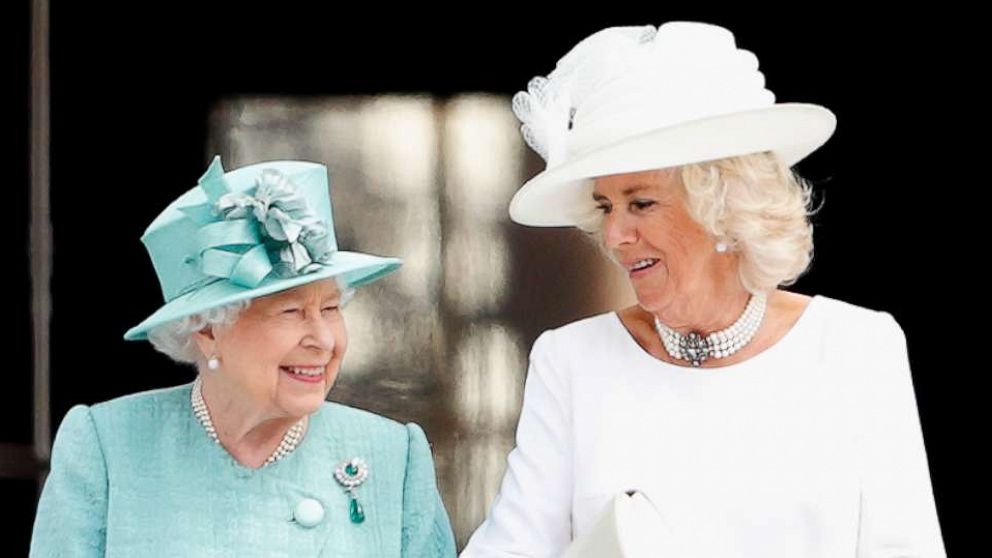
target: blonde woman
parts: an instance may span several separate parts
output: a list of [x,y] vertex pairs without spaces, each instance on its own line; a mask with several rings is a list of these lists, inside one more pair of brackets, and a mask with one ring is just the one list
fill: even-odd
[[622,266],[638,299],[636,305],[545,331],[533,345],[516,440],[498,496],[462,555],[467,557],[556,556],[591,529],[617,494],[638,489],[656,506],[664,529],[652,556],[755,558],[945,556],[911,379],[904,333],[891,315],[820,295],[812,297],[784,290],[809,267],[812,251],[810,188],[789,168],[822,145],[834,133],[835,116],[820,105],[775,102],[752,53],[737,48],[731,32],[717,25],[673,21],[662,26],[608,28],[586,38],[561,59],[548,78],[535,78],[513,101],[526,140],[547,161],[547,168],[520,188],[509,208],[514,221],[530,226],[576,226],[592,232],[613,261]]

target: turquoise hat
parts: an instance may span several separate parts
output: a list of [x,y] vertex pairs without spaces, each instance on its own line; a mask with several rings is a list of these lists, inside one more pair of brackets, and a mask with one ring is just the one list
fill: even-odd
[[337,250],[326,166],[302,161],[275,161],[260,163],[225,172],[219,157],[215,157],[198,184],[171,203],[148,227],[141,239],[149,253],[163,292],[165,304],[145,320],[125,333],[125,340],[145,340],[149,331],[165,323],[213,308],[285,290],[318,280],[340,276],[350,288],[372,282],[396,270],[402,263],[401,259]]

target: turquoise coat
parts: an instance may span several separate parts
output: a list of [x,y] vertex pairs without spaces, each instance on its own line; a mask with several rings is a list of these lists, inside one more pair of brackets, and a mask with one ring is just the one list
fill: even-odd
[[[455,545],[449,521],[438,492],[431,451],[421,428],[414,423],[402,424],[365,411],[329,402],[311,416],[307,432],[297,449],[283,459],[258,470],[242,466],[210,438],[194,416],[190,404],[191,384],[123,397],[89,407],[80,404],[71,409],[61,424],[53,448],[51,469],[40,499],[31,545],[31,556],[185,557],[198,556],[265,557],[343,556],[352,557],[455,557]],[[350,499],[332,475],[336,464],[360,456],[368,465],[369,477],[356,491],[366,519],[360,523],[350,521]],[[324,510],[322,521],[309,528],[299,502],[313,499]]]

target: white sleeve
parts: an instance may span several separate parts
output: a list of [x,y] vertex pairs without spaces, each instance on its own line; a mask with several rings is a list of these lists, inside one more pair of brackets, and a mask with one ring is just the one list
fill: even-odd
[[909,363],[905,334],[891,314],[883,311],[872,333],[874,356],[868,354],[868,361],[874,364],[867,372],[863,392],[864,424],[859,439],[861,470],[860,520],[857,550],[857,558],[946,558],[946,553],[941,535]]
[[571,541],[572,450],[570,382],[557,371],[551,357],[552,332],[544,332],[535,342],[530,355],[530,362],[525,385],[522,409],[516,433],[516,446],[509,455],[505,475],[487,518],[471,537],[462,554],[462,558],[495,557],[557,557]]

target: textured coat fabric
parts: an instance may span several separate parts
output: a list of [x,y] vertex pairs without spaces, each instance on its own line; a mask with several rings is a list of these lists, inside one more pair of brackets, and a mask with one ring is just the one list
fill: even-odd
[[[415,424],[402,424],[365,411],[329,402],[311,416],[307,432],[297,449],[278,462],[256,470],[242,466],[208,436],[191,411],[190,384],[132,395],[91,406],[74,406],[62,421],[53,448],[51,470],[40,499],[31,546],[31,556],[186,557],[190,556],[273,557],[287,556],[410,557],[454,556],[455,548],[449,521],[438,492],[431,451],[423,431]],[[367,519],[358,525],[349,519],[349,497],[332,475],[336,464],[354,457],[365,459],[370,476],[356,491]],[[307,528],[293,517],[298,504],[305,499],[317,500],[325,512],[322,522]]]
[[699,558],[942,558],[946,556],[935,505],[903,331],[891,315],[817,295],[787,334],[773,346],[739,363],[713,368],[680,367],[652,357],[633,339],[615,312],[589,318],[543,333],[534,344],[514,450],[498,496],[485,523],[472,536],[462,557],[557,557],[570,541],[588,532],[616,494],[633,488],[643,491],[657,507],[667,528],[658,557]]

